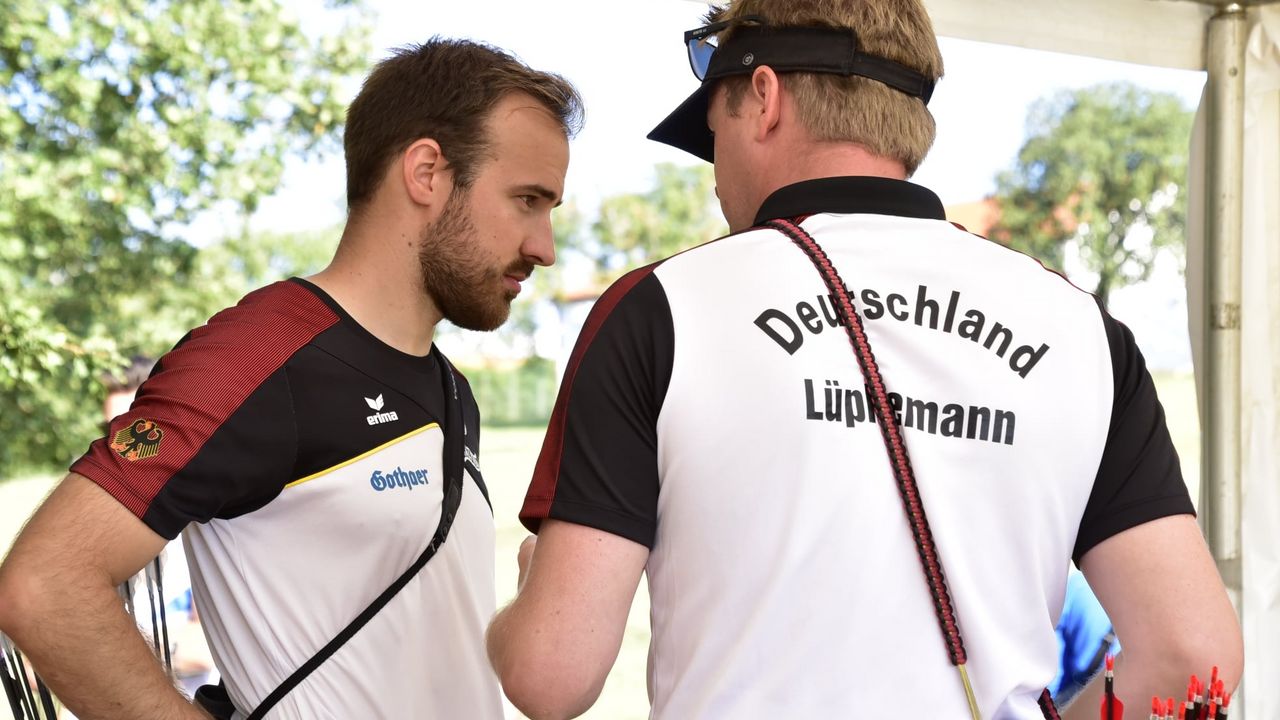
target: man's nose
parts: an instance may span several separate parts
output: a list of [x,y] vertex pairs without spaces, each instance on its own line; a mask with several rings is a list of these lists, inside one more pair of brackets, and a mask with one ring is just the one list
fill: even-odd
[[556,257],[555,240],[551,222],[547,221],[536,233],[527,238],[522,248],[523,256],[537,266],[550,266],[554,264]]

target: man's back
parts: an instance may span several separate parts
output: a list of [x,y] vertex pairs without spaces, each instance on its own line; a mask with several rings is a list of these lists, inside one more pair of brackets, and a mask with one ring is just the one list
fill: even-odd
[[[656,476],[624,440],[616,452],[629,466],[603,461],[609,493],[578,489],[573,480],[592,459],[579,432],[564,438],[549,515],[627,535],[627,526],[612,515],[655,528],[647,568],[653,600],[652,687],[655,717],[813,717],[854,712],[870,700],[850,688],[877,686],[909,717],[960,717],[967,707],[955,670],[951,668],[864,381],[820,278],[809,259],[778,231],[753,229],[697,248],[623,280],[624,297],[605,296],[597,336],[579,356],[569,413],[590,419],[592,402],[655,408]],[[1191,508],[1153,395],[1122,387],[1118,406],[1116,377],[1151,388],[1124,330],[1102,313],[1095,300],[1030,259],[945,223],[935,197],[921,188],[897,181],[843,178],[785,189],[765,204],[761,217],[822,212],[801,223],[826,250],[855,297],[905,436],[964,634],[980,704],[996,717],[1038,717],[1036,700],[1057,669],[1053,624],[1062,605],[1068,559],[1127,526]],[[593,385],[597,367],[638,361],[650,382]],[[1113,427],[1113,411],[1146,413],[1144,423]],[[893,668],[893,658],[911,658],[908,666]]]

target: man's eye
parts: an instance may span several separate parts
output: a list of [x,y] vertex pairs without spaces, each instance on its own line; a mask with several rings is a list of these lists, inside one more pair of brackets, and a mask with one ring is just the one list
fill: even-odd
[[536,203],[538,197],[531,195],[524,195],[518,197],[528,208],[532,208]]

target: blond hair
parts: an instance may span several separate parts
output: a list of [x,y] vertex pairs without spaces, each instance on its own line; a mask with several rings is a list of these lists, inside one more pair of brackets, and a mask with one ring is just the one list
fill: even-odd
[[[801,121],[817,141],[856,142],[875,154],[901,160],[909,176],[919,167],[936,137],[935,120],[921,99],[911,97],[880,82],[863,77],[795,72],[781,76],[795,100]],[[922,0],[739,0],[712,10],[708,21],[728,20],[749,15],[761,16],[768,25],[848,28],[856,32],[860,51],[898,62],[936,81],[943,73],[943,62],[934,31]],[[724,79],[729,112],[736,113],[749,82],[749,76]],[[730,39],[734,25],[719,36],[721,46]]]

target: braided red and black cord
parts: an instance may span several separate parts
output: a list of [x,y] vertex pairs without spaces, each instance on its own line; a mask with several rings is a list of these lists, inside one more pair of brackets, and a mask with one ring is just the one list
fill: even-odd
[[886,386],[873,354],[859,315],[854,307],[844,283],[828,256],[812,237],[797,224],[786,220],[773,220],[764,224],[784,234],[808,256],[820,273],[831,294],[838,313],[844,322],[845,329],[881,420],[879,424],[918,552],[928,583],[937,616],[952,664],[958,666],[966,663],[967,657],[942,565],[929,525],[904,441],[889,402]]
[[1060,720],[1060,716],[1054,703],[1051,693],[1046,689],[1039,698],[1038,702],[1042,712],[1046,720]]

